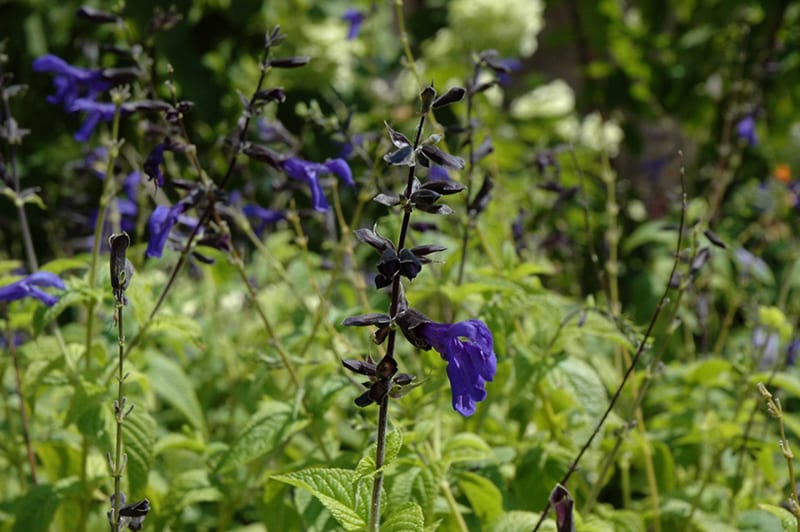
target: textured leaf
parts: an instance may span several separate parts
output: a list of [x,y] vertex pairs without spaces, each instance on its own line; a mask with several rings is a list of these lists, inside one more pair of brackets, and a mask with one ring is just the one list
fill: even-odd
[[[403,439],[402,431],[396,429],[387,433],[384,457],[384,466],[393,462],[397,457],[402,447]],[[363,478],[372,475],[375,471],[375,460],[377,449],[377,444],[373,443],[366,454],[359,462],[356,469],[356,477]]]
[[493,454],[489,445],[479,435],[472,433],[459,433],[445,443],[443,454],[443,460],[449,463],[462,462],[471,462],[489,460],[493,458]]
[[[512,511],[500,515],[488,528],[487,530],[491,532],[531,532],[538,521],[540,514],[524,511]],[[545,522],[541,530],[548,532],[555,529],[552,520]]]
[[168,358],[159,355],[155,355],[150,358],[147,373],[151,384],[157,393],[184,415],[189,422],[197,429],[204,433],[206,432],[205,420],[202,409],[195,393],[193,384],[180,365]]
[[98,406],[107,399],[105,388],[96,384],[87,381],[81,378],[76,385],[70,401],[70,405],[64,420],[64,426],[67,426],[75,422],[85,413],[89,410]]
[[153,462],[156,423],[150,415],[136,408],[125,420],[123,427],[124,433],[124,448],[128,456],[127,469],[129,484],[129,500],[137,500],[143,498],[147,487],[148,475]]
[[430,515],[433,511],[437,493],[437,486],[432,469],[425,467],[414,467],[392,476],[391,490],[389,492],[389,507],[396,506],[409,501],[413,501],[423,506],[423,515]]
[[282,475],[276,475],[271,478],[305,490],[309,492],[320,501],[345,530],[351,531],[362,530],[366,527],[368,519],[367,513],[369,504],[369,490],[356,480],[355,472],[350,470],[330,468],[313,468]]
[[184,471],[172,478],[170,485],[170,501],[175,505],[169,509],[174,512],[178,513],[184,508],[195,505],[202,502],[215,502],[223,498],[223,494],[216,488],[211,485],[208,476],[208,472],[204,469],[195,469]]
[[458,475],[458,485],[466,496],[469,501],[471,506],[481,522],[488,522],[499,516],[503,511],[503,498],[501,493],[497,486],[488,479],[480,475],[469,472],[463,472]]
[[413,502],[408,502],[398,506],[394,507],[391,512],[381,524],[380,528],[381,532],[422,532],[424,529],[424,520],[422,510],[420,506]]
[[224,473],[271,452],[287,438],[307,425],[308,420],[298,421],[293,419],[292,409],[284,403],[268,403],[252,416],[227,453],[217,467],[217,472]]

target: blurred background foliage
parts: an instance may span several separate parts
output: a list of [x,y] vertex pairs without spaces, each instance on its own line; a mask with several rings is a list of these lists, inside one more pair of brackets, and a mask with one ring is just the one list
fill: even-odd
[[[375,412],[352,406],[358,387],[341,372],[339,360],[376,350],[366,336],[338,326],[348,315],[386,309],[386,295],[365,291],[361,266],[374,258],[343,231],[379,223],[382,234],[395,235],[400,223],[368,199],[397,185],[403,177],[383,166],[384,121],[410,135],[420,88],[432,79],[439,92],[472,78],[474,54],[490,48],[517,66],[502,83],[476,96],[473,111],[476,144],[491,136],[494,149],[475,172],[492,176],[496,186],[472,236],[465,284],[455,282],[464,215],[435,220],[439,232],[414,236],[448,246],[447,256],[409,287],[409,301],[439,320],[480,315],[492,329],[500,365],[486,403],[466,421],[449,410],[448,385],[436,353],[407,356],[403,363],[423,381],[409,396],[393,403],[393,421],[405,434],[405,448],[388,476],[389,507],[411,499],[422,506],[427,529],[459,530],[456,507],[471,530],[528,530],[608,402],[669,278],[681,205],[679,177],[683,166],[688,198],[680,296],[673,294],[635,379],[570,486],[585,530],[773,530],[790,485],[770,422],[753,385],[768,378],[783,394],[793,443],[800,432],[800,378],[795,367],[800,279],[797,211],[800,192],[800,3],[786,1],[418,0],[402,2],[407,50],[393,2],[207,0],[172,4],[143,0],[124,5],[124,24],[97,26],[74,17],[80,2],[0,2],[0,32],[7,60],[2,68],[29,89],[11,100],[13,117],[30,132],[15,154],[23,186],[35,188],[48,208],[28,207],[37,254],[55,270],[74,271],[70,256],[83,261],[102,184],[84,161],[109,130],[102,125],[88,145],[73,140],[79,119],[44,101],[53,90],[50,75],[32,73],[32,60],[48,52],[85,67],[131,66],[102,46],[134,48],[144,75],[133,88],[135,97],[172,99],[164,83],[172,78],[178,98],[195,102],[185,122],[205,169],[219,182],[241,106],[240,95],[254,90],[265,29],[279,23],[288,36],[280,55],[309,55],[307,68],[271,71],[268,83],[285,89],[286,102],[265,108],[265,123],[286,133],[280,151],[316,161],[338,156],[345,145],[364,139],[350,160],[359,187],[338,190],[349,228],[333,215],[313,215],[307,194],[262,164],[240,163],[232,186],[253,202],[298,213],[299,225],[283,221],[258,244],[235,232],[280,340],[302,372],[304,390],[292,390],[232,266],[218,253],[214,267],[193,265],[133,361],[129,395],[142,413],[130,438],[141,448],[128,485],[148,495],[156,509],[144,526],[162,530],[303,530],[337,528],[336,521],[316,499],[267,477],[311,466],[354,467],[371,442]],[[0,502],[1,530],[75,529],[74,505],[90,505],[90,529],[101,529],[106,509],[104,452],[111,447],[109,395],[102,385],[116,341],[109,312],[93,357],[100,369],[76,381],[28,302],[11,309],[11,328],[39,338],[20,347],[33,417],[34,445],[47,483],[34,490],[26,485],[10,362],[3,361],[3,430],[15,436],[4,447],[0,475],[9,478]],[[141,208],[131,254],[138,271],[131,289],[133,336],[165,282],[165,264],[143,258],[148,208]],[[159,134],[146,119],[133,117],[122,122],[126,144],[119,172],[140,169]],[[0,258],[19,261],[24,256],[18,218],[11,202],[0,197]],[[436,114],[434,129],[446,131],[449,150],[463,156],[464,104]],[[75,307],[60,316],[70,353],[79,359],[83,314]],[[78,483],[81,435],[92,439],[89,492]],[[366,15],[358,37],[349,41],[344,12],[353,7]],[[165,170],[175,178],[192,174],[178,156],[168,155]],[[170,30],[152,31],[155,13],[179,15]],[[148,189],[139,193],[148,206],[165,200]],[[694,271],[694,258],[707,247],[711,258]],[[324,435],[328,452],[321,453],[310,426]],[[728,248],[715,247],[702,232],[710,229]],[[297,414],[301,395],[308,394],[308,412]],[[69,289],[88,289],[76,273]]]

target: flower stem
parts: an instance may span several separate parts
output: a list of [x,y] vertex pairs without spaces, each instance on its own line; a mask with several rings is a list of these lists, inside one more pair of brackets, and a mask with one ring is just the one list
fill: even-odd
[[24,395],[22,389],[22,382],[18,356],[11,329],[9,323],[7,339],[7,344],[11,353],[14,370],[16,391],[19,398],[20,408],[20,417],[22,434],[30,469],[31,481],[33,485],[38,485],[35,456],[32,449],[29,426],[25,403]]
[[116,532],[119,527],[121,500],[121,494],[120,483],[125,461],[122,454],[123,438],[123,423],[127,414],[125,410],[124,383],[125,378],[124,369],[125,342],[123,324],[123,305],[122,301],[117,301],[115,307],[118,330],[118,370],[117,374],[118,386],[118,392],[114,407],[115,409],[116,431],[115,454],[112,471],[114,482],[113,516],[112,527],[112,532]]

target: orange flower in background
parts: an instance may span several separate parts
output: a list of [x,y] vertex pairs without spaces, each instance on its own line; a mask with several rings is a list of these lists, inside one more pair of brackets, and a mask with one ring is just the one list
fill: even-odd
[[787,183],[791,181],[791,170],[788,164],[782,163],[776,166],[774,170],[774,176],[777,180],[782,182]]

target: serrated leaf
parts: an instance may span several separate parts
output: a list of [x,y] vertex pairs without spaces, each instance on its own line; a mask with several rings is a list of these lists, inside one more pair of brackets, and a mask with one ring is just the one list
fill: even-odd
[[[384,466],[393,462],[398,456],[403,444],[403,434],[398,428],[387,433],[384,451]],[[358,463],[356,470],[356,477],[363,478],[372,475],[375,471],[377,444],[373,443],[370,447],[365,455]]]
[[797,530],[797,522],[795,516],[787,510],[781,507],[768,504],[759,504],[759,507],[763,510],[774,515],[780,519],[782,528],[784,532],[791,532]]
[[60,495],[54,486],[49,484],[32,485],[19,502],[15,511],[16,519],[11,532],[47,532],[60,502]]
[[[511,511],[502,514],[488,527],[488,531],[493,532],[531,532],[539,520],[539,514],[525,511]],[[555,529],[552,520],[544,523],[542,530],[549,531]]]
[[393,508],[391,512],[381,524],[380,528],[381,532],[422,532],[424,529],[424,520],[421,507],[415,503],[411,502],[407,502]]
[[499,516],[503,511],[503,498],[501,493],[497,486],[488,479],[475,473],[467,472],[463,472],[458,474],[458,485],[469,501],[471,506],[481,522],[488,522]]
[[352,531],[362,530],[366,527],[368,518],[369,496],[368,490],[357,481],[355,471],[333,468],[312,468],[282,475],[275,475],[271,478],[305,490],[309,492],[320,501],[345,530]]
[[75,306],[89,300],[90,298],[88,293],[83,291],[68,290],[60,293],[58,301],[52,306],[39,306],[34,313],[33,320],[34,335],[38,336],[48,324],[55,320],[63,311],[72,306]]
[[87,381],[81,378],[76,385],[74,389],[67,413],[64,419],[64,427],[73,423],[91,408],[95,408],[106,400],[106,392],[105,388],[96,384]]
[[188,316],[168,314],[164,313],[159,319],[152,322],[149,332],[154,333],[160,331],[164,331],[170,333],[176,333],[188,341],[195,342],[201,337],[201,331],[200,326],[197,321]]
[[403,471],[392,476],[391,489],[389,493],[390,506],[396,506],[408,501],[413,501],[423,506],[423,515],[430,515],[433,511],[437,493],[437,483],[431,468],[413,467],[406,471]]
[[204,469],[195,469],[184,471],[173,477],[170,483],[170,499],[175,506],[170,509],[174,512],[179,512],[184,508],[195,505],[202,502],[215,502],[223,498],[223,494],[216,488],[211,485],[208,476],[208,472]]
[[443,451],[443,460],[448,463],[465,462],[471,462],[489,460],[493,458],[493,454],[490,447],[486,441],[476,434],[472,433],[460,433],[448,440],[445,445]]
[[181,366],[172,360],[160,355],[154,355],[150,358],[147,374],[154,390],[164,399],[184,415],[189,422],[197,429],[204,433],[206,432],[206,425],[202,409],[196,395],[193,384]]
[[287,438],[303,428],[308,424],[307,420],[294,420],[291,407],[283,403],[268,403],[252,416],[231,446],[231,448],[216,468],[218,473],[225,473],[239,466],[270,453]]
[[127,469],[129,484],[129,500],[137,500],[143,498],[147,487],[149,472],[153,462],[156,421],[148,414],[136,408],[125,420],[123,427],[125,453],[128,455]]

